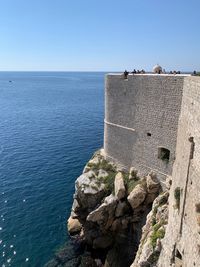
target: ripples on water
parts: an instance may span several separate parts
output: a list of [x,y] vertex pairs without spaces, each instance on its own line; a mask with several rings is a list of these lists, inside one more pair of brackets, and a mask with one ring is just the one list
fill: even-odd
[[75,179],[81,172],[85,164],[95,150],[103,146],[103,119],[104,73],[91,73],[29,72],[25,73],[9,72],[0,72],[0,266],[26,267],[27,266],[40,267],[51,258],[55,250],[67,240],[66,229],[66,219],[70,212]]

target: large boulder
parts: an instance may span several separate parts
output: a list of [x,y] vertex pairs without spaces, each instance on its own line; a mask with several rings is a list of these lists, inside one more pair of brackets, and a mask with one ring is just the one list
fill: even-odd
[[70,216],[68,220],[68,225],[67,223],[68,228],[68,232],[71,234],[75,234],[80,232],[82,228],[82,226],[78,220],[79,219],[74,219]]
[[115,191],[115,196],[119,199],[121,199],[125,197],[126,196],[126,192],[124,182],[123,176],[121,172],[118,172],[116,176],[115,177],[114,185]]
[[94,172],[94,171],[90,170],[90,171],[85,173],[78,177],[75,184],[76,188],[76,192],[74,197],[75,199],[75,206],[76,210],[73,211],[78,214],[84,210],[84,211],[88,210],[88,213],[96,207],[106,195],[105,188],[105,184],[101,182],[102,183],[100,183],[98,178]]
[[128,197],[127,199],[130,204],[133,210],[134,209],[135,209],[140,206],[145,199],[146,195],[146,191],[141,184],[138,184],[131,192]]
[[117,203],[117,198],[111,194],[107,197],[105,199],[103,203],[96,209],[90,213],[87,217],[87,221],[95,222],[96,223],[100,225],[101,224],[112,224],[112,223],[114,219],[115,211]]

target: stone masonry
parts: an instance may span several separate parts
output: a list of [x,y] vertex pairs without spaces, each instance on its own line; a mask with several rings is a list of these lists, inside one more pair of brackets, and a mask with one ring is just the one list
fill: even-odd
[[[162,244],[163,248],[160,257],[158,267],[180,266],[185,267],[200,266],[200,77],[187,77],[184,81],[182,105],[178,128],[176,155],[176,159],[173,167],[172,180],[172,185],[169,200],[169,218],[165,236]],[[179,190],[179,200],[176,194]],[[179,204],[177,206],[177,199]]]
[[[106,157],[126,169],[128,169],[132,166],[139,170],[141,175],[146,175],[150,170],[154,170],[157,174],[160,180],[164,180],[166,175],[172,174],[172,166],[175,159],[175,153],[177,134],[178,120],[180,113],[184,80],[187,75],[151,74],[144,74],[128,75],[128,79],[124,79],[123,75],[117,74],[108,74],[106,78],[105,95],[105,110],[104,143],[104,150]],[[158,154],[162,153],[162,149],[170,151],[169,159],[164,159]]]

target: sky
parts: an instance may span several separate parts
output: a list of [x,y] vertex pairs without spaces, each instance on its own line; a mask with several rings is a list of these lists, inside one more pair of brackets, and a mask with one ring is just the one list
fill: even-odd
[[167,70],[176,70],[187,71],[200,70],[200,0],[194,0],[97,0],[0,0],[0,71],[7,71],[11,70],[16,71],[97,71],[121,71],[125,69],[131,70],[135,68],[149,70],[157,63]]

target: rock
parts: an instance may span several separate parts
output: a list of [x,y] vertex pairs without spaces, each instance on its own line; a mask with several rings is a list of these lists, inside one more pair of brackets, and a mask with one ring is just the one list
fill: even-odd
[[157,239],[155,250],[159,252],[161,252],[162,247],[161,240],[159,239]]
[[98,172],[98,178],[104,178],[108,176],[108,172],[104,171],[106,170],[100,169]]
[[79,267],[80,261],[80,257],[76,257],[78,258],[74,258],[70,260],[64,264],[64,267]]
[[106,191],[104,190],[105,186],[105,184],[101,182],[99,182],[99,179],[94,175],[96,174],[92,171],[88,171],[90,172],[85,173],[78,177],[76,181],[76,192],[75,197],[77,201],[77,204],[75,204],[76,209],[75,213],[78,215],[83,212],[88,213],[97,206],[106,195]]
[[141,184],[138,184],[132,191],[129,195],[127,199],[133,209],[137,208],[144,200],[146,196],[146,192],[144,188],[143,188]]
[[146,180],[147,185],[147,189],[148,193],[152,194],[153,193],[158,193],[160,189],[160,184],[156,177],[152,172],[151,174],[147,175]]
[[131,166],[129,173],[129,178],[130,180],[137,179],[137,176],[138,172],[136,168],[132,167]]
[[169,176],[169,174],[166,178],[165,184],[167,189],[169,190],[172,184],[172,176]]
[[97,267],[97,265],[94,259],[89,255],[83,255],[81,258],[81,265],[80,263],[79,267]]
[[116,176],[115,177],[114,187],[115,189],[115,196],[119,199],[121,199],[125,197],[126,193],[126,192],[124,184],[123,176],[121,172],[118,172]]
[[152,194],[147,194],[147,198],[146,196],[145,202],[147,205],[153,203],[153,202],[157,196],[159,194],[157,193],[150,193]]
[[68,232],[73,235],[74,234],[80,232],[82,228],[82,226],[79,221],[78,219],[74,219],[70,216],[68,220],[68,225],[67,223],[68,228]]
[[100,163],[100,158],[97,156],[93,156],[95,157],[91,159],[88,163],[92,165],[96,165]]
[[107,248],[111,246],[113,242],[113,238],[111,236],[107,235],[103,236],[101,236],[97,238],[93,241],[93,248],[95,249],[99,248],[103,249]]
[[[140,259],[137,266],[139,267],[148,266],[150,266],[145,264],[148,264],[148,261],[150,257],[153,253],[153,247],[152,247],[150,239],[148,239],[146,243],[144,245],[142,250],[142,254],[140,255]],[[133,266],[135,266],[134,264]]]
[[80,207],[80,206],[76,198],[74,198],[73,205],[72,204],[72,209],[73,217],[72,215],[73,219],[76,215],[77,217],[76,213]]
[[117,198],[111,194],[110,196],[106,197],[103,203],[95,210],[90,213],[87,217],[87,221],[95,222],[99,224],[107,223],[109,220],[113,220],[114,218],[115,209],[117,204]]
[[123,202],[119,201],[119,204],[118,202],[117,207],[115,211],[115,217],[120,217],[124,215],[129,209],[126,203],[127,202]]
[[118,232],[116,231],[120,230],[121,226],[121,220],[119,219],[115,219],[111,227],[111,230],[114,232]]

